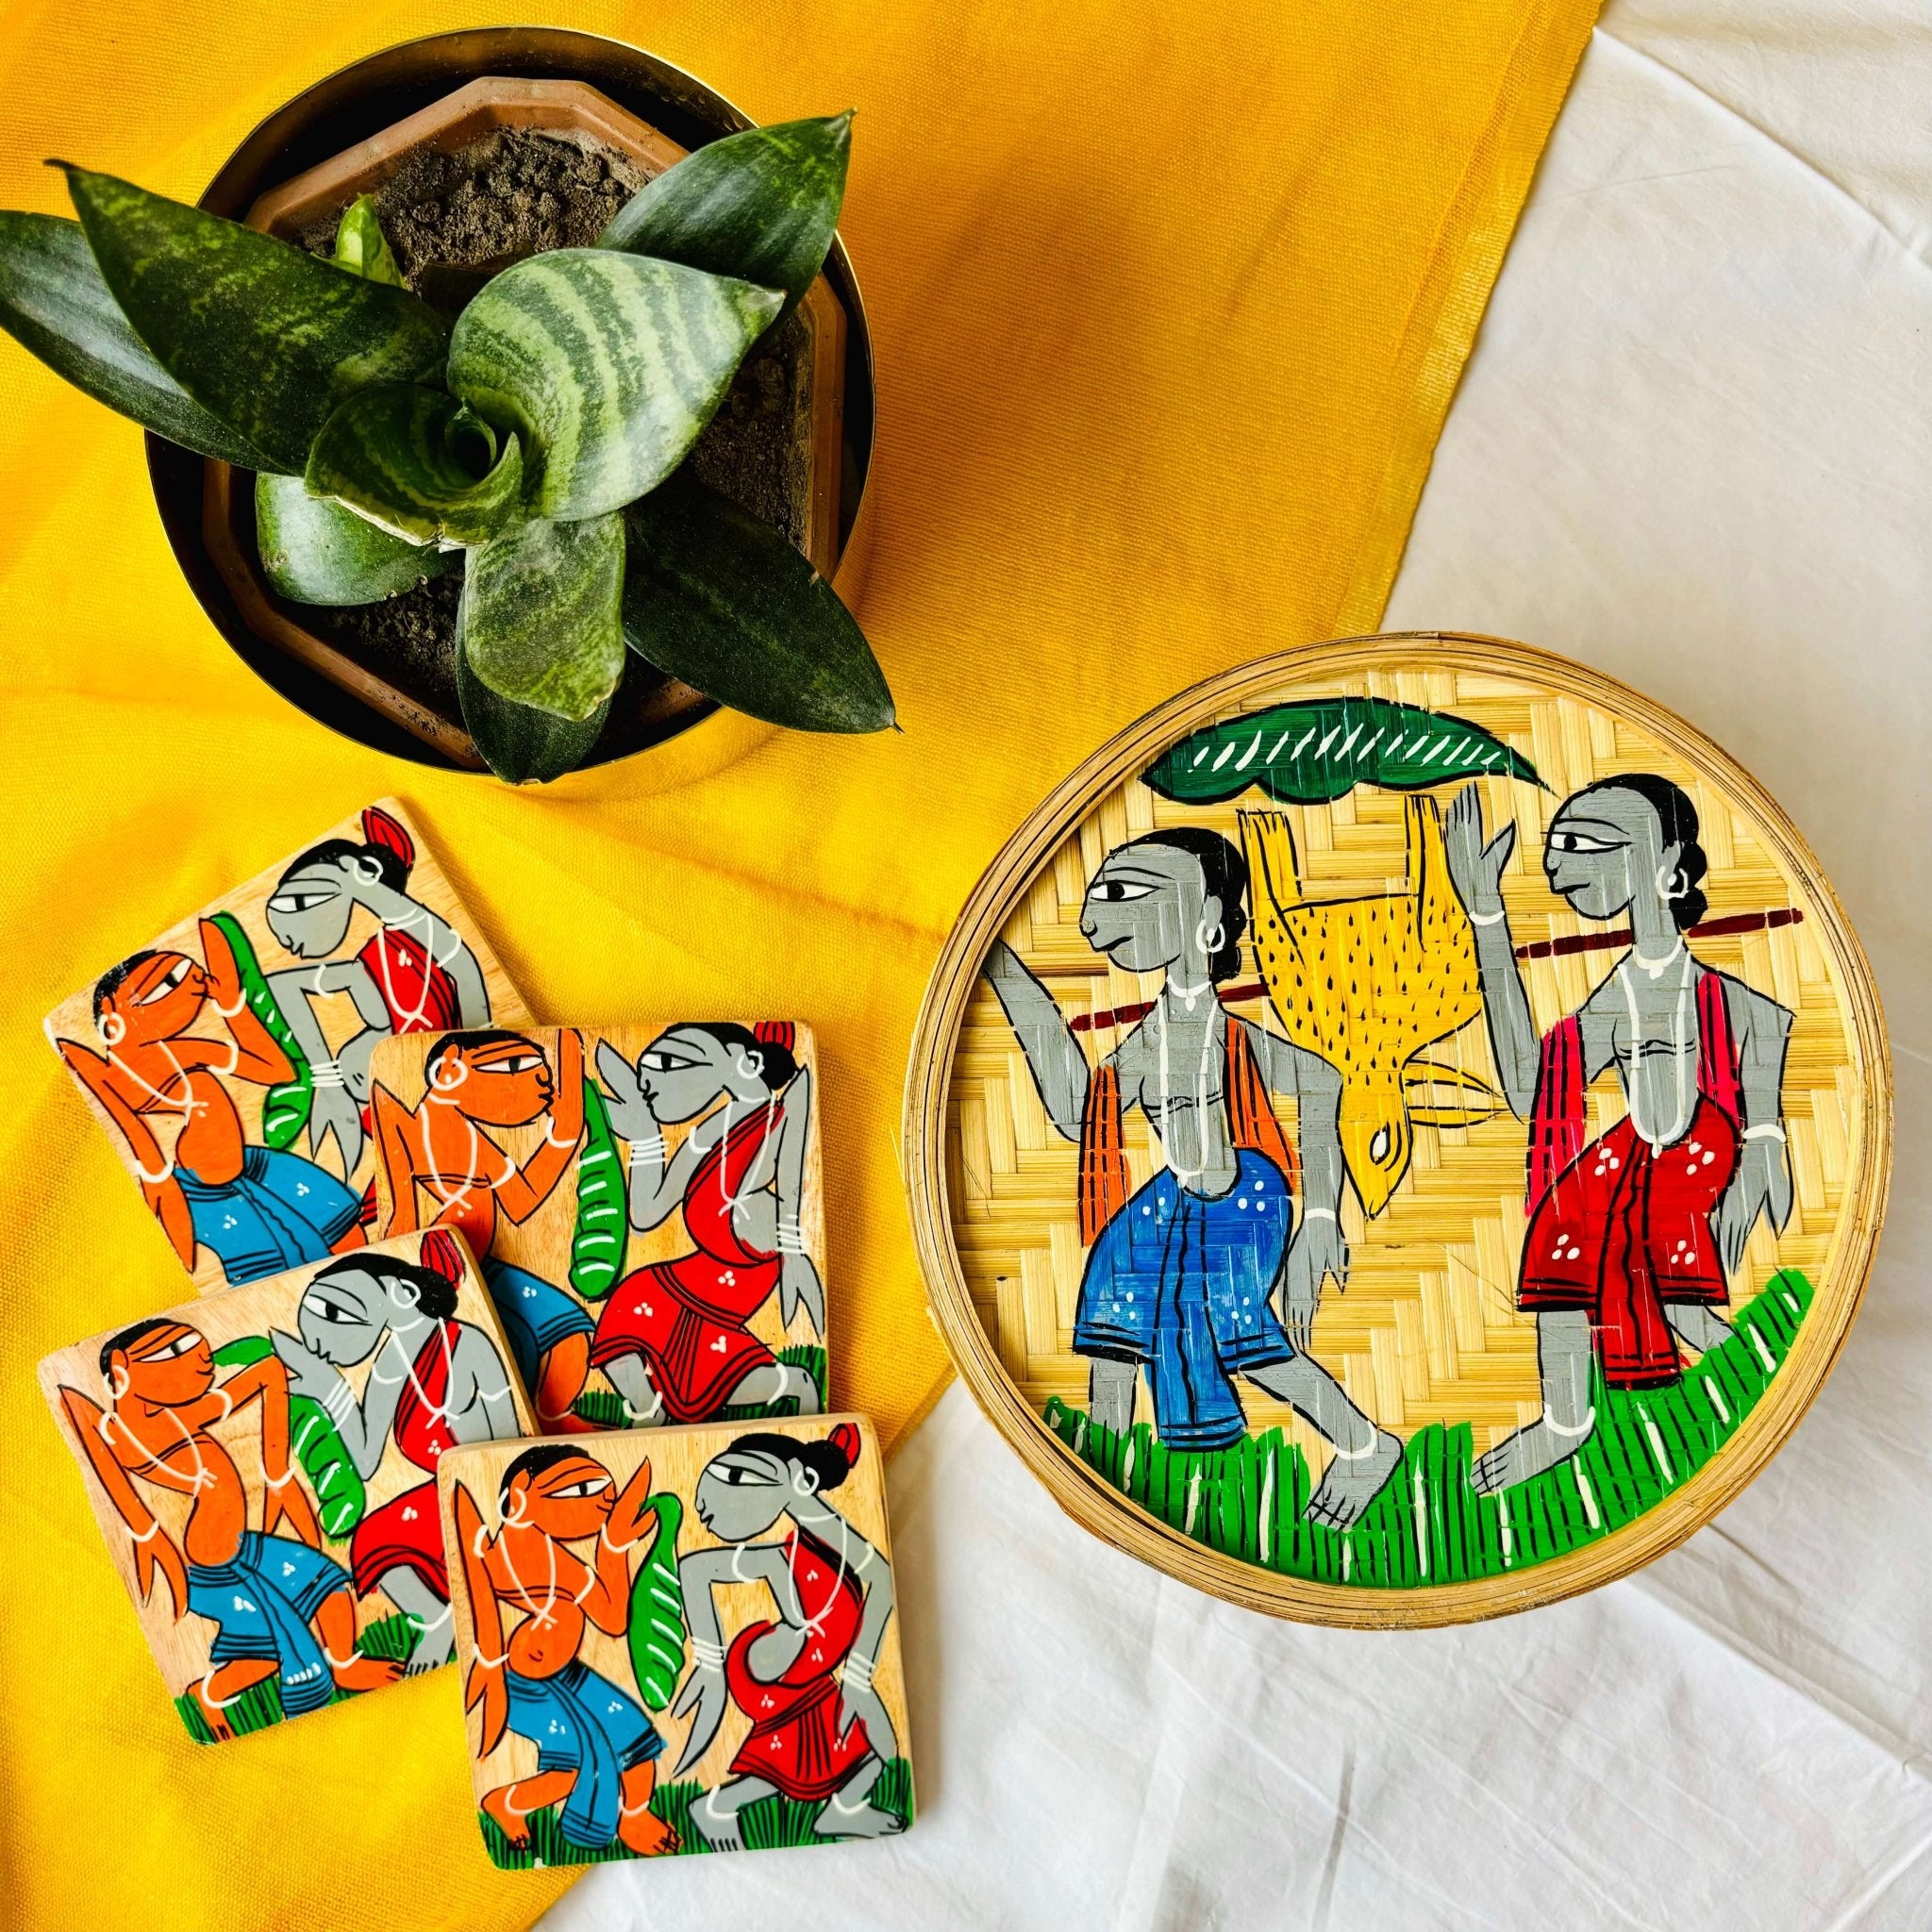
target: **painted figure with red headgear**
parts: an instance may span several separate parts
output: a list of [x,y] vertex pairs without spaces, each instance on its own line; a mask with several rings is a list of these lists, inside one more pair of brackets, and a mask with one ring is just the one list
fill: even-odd
[[[373,1477],[391,1441],[425,1478],[362,1517],[354,1530],[350,1563],[358,1597],[380,1590],[414,1624],[419,1638],[408,1667],[411,1674],[447,1661],[454,1650],[449,1589],[436,1495],[436,1472],[442,1454],[455,1444],[518,1437],[521,1433],[507,1367],[488,1332],[456,1317],[464,1264],[458,1240],[444,1229],[433,1229],[423,1238],[418,1263],[378,1249],[365,1249],[322,1271],[309,1282],[299,1307],[297,1334],[277,1330],[271,1336],[293,1393],[308,1395],[327,1410],[360,1477]],[[342,1371],[371,1362],[359,1401]]]
[[[408,831],[389,814],[373,806],[362,813],[363,843],[331,838],[305,852],[289,866],[265,906],[266,922],[279,942],[305,964],[268,974],[272,995],[309,1064],[314,1090],[309,1124],[310,1149],[319,1159],[325,1138],[336,1138],[345,1174],[355,1173],[363,1142],[371,1055],[377,1041],[390,1036],[487,1026],[491,1016],[482,967],[455,927],[407,890],[417,856]],[[332,1055],[316,1009],[322,1002],[349,998],[363,1026]],[[358,908],[373,915],[375,929],[358,951],[343,956]]]
[[[629,1224],[638,1232],[652,1230],[680,1208],[693,1251],[638,1270],[615,1287],[602,1310],[590,1357],[622,1395],[633,1424],[689,1424],[709,1419],[727,1407],[796,1399],[800,1415],[822,1411],[822,1392],[807,1369],[780,1362],[748,1324],[774,1291],[787,1326],[802,1305],[818,1335],[824,1327],[824,1290],[804,1238],[800,1219],[812,1099],[810,1072],[794,1056],[792,1027],[783,1024],[685,1023],[662,1032],[632,1065],[606,1041],[596,1058],[614,1131],[629,1144]],[[662,1128],[695,1122],[675,1154],[668,1153]]]

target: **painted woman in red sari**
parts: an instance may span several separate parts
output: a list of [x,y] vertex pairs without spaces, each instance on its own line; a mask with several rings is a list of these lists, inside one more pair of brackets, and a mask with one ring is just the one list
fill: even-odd
[[[1451,807],[1444,831],[1451,879],[1475,930],[1488,1027],[1503,1088],[1515,1113],[1529,1122],[1526,1235],[1516,1300],[1537,1319],[1543,1414],[1477,1459],[1471,1481],[1487,1492],[1524,1481],[1577,1453],[1594,1429],[1593,1375],[1613,1390],[1673,1384],[1682,1374],[1681,1342],[1701,1353],[1726,1339],[1729,1284],[1759,1217],[1780,1231],[1791,1208],[1792,1184],[1782,1120],[1781,1086],[1791,1012],[1695,958],[1685,936],[1704,917],[1706,863],[1694,805],[1678,786],[1653,774],[1622,774],[1569,797],[1552,819],[1542,861],[1549,886],[1586,920],[1627,922],[1630,946],[1578,1010],[1539,1039],[1501,897],[1500,876],[1515,842],[1513,823],[1486,843],[1477,788],[1469,787]],[[1589,1087],[1614,1067],[1627,1114],[1594,1141],[1587,1141]]]
[[[715,1024],[675,1025],[658,1037],[632,1067],[606,1041],[596,1056],[614,1129],[628,1144],[630,1224],[641,1233],[657,1227],[680,1208],[692,1252],[639,1269],[617,1285],[604,1306],[590,1357],[624,1399],[633,1424],[691,1424],[712,1418],[727,1407],[796,1399],[800,1415],[821,1412],[821,1392],[808,1371],[780,1362],[748,1324],[775,1291],[788,1328],[802,1305],[816,1333],[824,1334],[824,1291],[803,1237],[800,1217],[812,1095],[810,1073],[793,1058],[790,1026]],[[662,1127],[696,1121],[675,1154],[668,1154]]]
[[[490,1024],[490,999],[481,967],[462,937],[443,918],[407,891],[416,854],[408,829],[377,807],[362,812],[363,843],[331,838],[309,849],[290,864],[265,906],[266,922],[279,942],[305,964],[268,975],[274,997],[309,1064],[314,1089],[309,1129],[311,1150],[319,1159],[325,1139],[335,1135],[346,1175],[355,1173],[364,1138],[370,1057],[379,1040],[407,1033],[480,1028]],[[332,1055],[315,1007],[344,995],[352,1002],[363,1026]],[[374,928],[358,951],[343,956],[358,908],[373,916]]]
[[[752,1721],[749,1734],[732,1759],[727,1780],[694,1801],[692,1825],[715,1848],[739,1848],[741,1808],[774,1793],[821,1807],[813,1830],[822,1837],[882,1837],[903,1829],[904,1820],[872,1802],[873,1788],[900,1747],[874,1677],[894,1595],[891,1565],[829,1500],[858,1459],[861,1440],[851,1424],[840,1424],[821,1441],[759,1432],[742,1435],[706,1466],[693,1491],[694,1513],[724,1548],[691,1552],[679,1560],[679,1579],[694,1663],[672,1713],[692,1719],[675,1778],[703,1759],[730,1704]],[[742,1628],[725,1644],[713,1593],[718,1587],[760,1583],[769,1590],[774,1616]],[[768,1539],[788,1515],[790,1534]]]

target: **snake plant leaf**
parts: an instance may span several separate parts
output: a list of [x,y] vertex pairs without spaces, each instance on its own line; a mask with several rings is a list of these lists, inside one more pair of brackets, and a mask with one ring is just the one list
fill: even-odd
[[614,514],[579,522],[529,521],[468,552],[459,616],[462,657],[477,678],[500,696],[551,712],[565,721],[586,723],[614,692],[624,669],[625,650],[621,610],[625,549],[622,518]]
[[658,669],[751,716],[796,729],[851,733],[878,731],[894,724],[892,693],[863,633],[825,579],[774,529],[690,477],[681,475],[626,509],[627,563],[624,595],[625,633],[630,647]]
[[404,290],[347,274],[292,245],[112,177],[68,167],[68,188],[106,283],[139,337],[190,396],[263,453],[269,468],[302,475],[310,443],[335,408],[356,391],[378,382],[435,378],[443,364],[449,325],[436,311]]
[[1257,785],[1269,797],[1284,803],[1313,804],[1338,800],[1360,782],[1405,791],[1481,775],[1508,775],[1542,784],[1530,761],[1479,724],[1415,706],[1370,697],[1340,697],[1286,704],[1220,721],[1179,741],[1143,773],[1144,782],[1160,796],[1182,803],[1220,803]]
[[448,358],[447,387],[501,429],[521,433],[535,483],[530,507],[540,518],[575,521],[612,512],[659,484],[675,468],[716,409],[746,351],[782,306],[779,294],[674,264],[595,248],[553,250],[511,266],[489,283],[457,320]]
[[126,320],[103,278],[81,226],[75,221],[40,214],[0,210],[0,325],[58,374],[88,394],[170,441],[201,455],[254,470],[272,465],[247,441],[200,407],[160,365]]
[[564,720],[549,711],[513,702],[495,693],[471,671],[459,646],[457,658],[457,687],[463,722],[478,752],[497,778],[511,785],[550,782],[582,765],[601,734],[612,704],[608,698],[589,719],[580,723]]
[[398,538],[420,543],[444,540],[459,544],[484,543],[518,517],[523,481],[521,447],[513,434],[502,442],[485,420],[442,391],[413,384],[383,384],[360,391],[342,404],[324,425],[309,452],[305,483],[313,495],[336,499]]
[[450,562],[449,554],[400,539],[335,501],[311,495],[301,477],[262,475],[256,478],[257,539],[265,574],[275,591],[298,603],[341,607],[372,603],[409,589],[421,581],[441,575]]
[[405,285],[402,271],[383,233],[373,196],[364,193],[350,204],[340,220],[335,240],[333,259],[338,267],[370,280],[400,288]]
[[677,1496],[668,1491],[651,1494],[648,1507],[658,1514],[651,1548],[632,1581],[625,1638],[641,1700],[651,1710],[661,1711],[669,1705],[683,1675],[686,1627],[683,1598],[677,1574],[676,1541],[681,1525],[683,1505]]
[[834,236],[845,188],[850,150],[852,111],[749,130],[707,144],[654,179],[630,199],[598,238],[597,246],[661,259],[785,292],[788,314],[819,274]]

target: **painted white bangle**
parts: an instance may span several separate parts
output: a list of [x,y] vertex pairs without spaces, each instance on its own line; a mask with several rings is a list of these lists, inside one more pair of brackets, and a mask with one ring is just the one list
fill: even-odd
[[1466,916],[1472,924],[1483,927],[1492,926],[1504,921],[1507,917],[1507,908],[1500,908],[1492,912],[1485,913],[1468,912]]
[[479,1647],[473,1644],[473,1657],[475,1663],[489,1669],[500,1668],[507,1662],[507,1653],[493,1657],[486,1657],[481,1651]]
[[1324,1208],[1304,1208],[1302,1219],[1306,1221],[1321,1220],[1335,1223],[1339,1220],[1335,1209]]
[[722,1669],[724,1659],[724,1650],[722,1643],[715,1643],[693,1636],[691,1641],[693,1657],[700,1667],[712,1670]]
[[135,1542],[143,1544],[153,1540],[159,1530],[160,1526],[158,1520],[154,1520],[145,1532],[139,1534],[130,1533],[131,1538]]
[[295,1474],[295,1468],[291,1463],[279,1478],[264,1478],[265,1486],[272,1490],[279,1490],[286,1487]]
[[561,1150],[575,1148],[582,1137],[581,1127],[576,1134],[567,1139],[558,1139],[554,1133],[552,1124],[546,1123],[544,1140],[550,1147]]
[[1745,1128],[1741,1137],[1746,1141],[1756,1139],[1774,1139],[1782,1143],[1788,1140],[1783,1125],[1774,1123],[1768,1123]]
[[873,1667],[870,1662],[855,1653],[848,1656],[843,1664],[841,1675],[844,1683],[861,1690],[870,1690],[872,1682]]
[[660,1133],[630,1143],[628,1164],[633,1167],[645,1163],[661,1166],[667,1158],[667,1143]]
[[315,1062],[310,1068],[310,1085],[316,1091],[342,1088],[346,1082],[339,1063],[333,1059]]
[[1541,1418],[1542,1424],[1551,1433],[1567,1440],[1574,1440],[1588,1434],[1593,1428],[1596,1420],[1593,1407],[1589,1410],[1579,1424],[1572,1426],[1566,1426],[1557,1423],[1545,1407]]

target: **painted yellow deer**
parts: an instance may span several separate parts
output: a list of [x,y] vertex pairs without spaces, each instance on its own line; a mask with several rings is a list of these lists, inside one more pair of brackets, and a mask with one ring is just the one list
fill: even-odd
[[[1304,900],[1295,848],[1287,817],[1279,812],[1241,812],[1241,826],[1252,880],[1255,954],[1270,1000],[1291,1041],[1327,1059],[1341,1075],[1340,1131],[1344,1157],[1367,1215],[1378,1215],[1410,1166],[1415,1121],[1441,1125],[1467,1124],[1493,1112],[1496,1097],[1484,1080],[1458,1068],[1416,1060],[1424,1048],[1447,1038],[1480,1014],[1481,1003],[1474,934],[1448,878],[1439,806],[1433,797],[1412,793],[1405,803],[1409,887],[1405,892],[1329,901]],[[1444,1088],[1462,1097],[1439,1105],[1435,1098]]]

